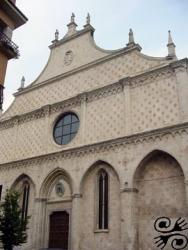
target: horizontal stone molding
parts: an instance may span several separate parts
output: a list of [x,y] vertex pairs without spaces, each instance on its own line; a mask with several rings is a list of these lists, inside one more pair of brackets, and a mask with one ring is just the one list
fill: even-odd
[[121,79],[117,82],[97,89],[82,93],[69,99],[56,103],[50,105],[46,105],[38,109],[31,112],[26,113],[11,117],[5,120],[0,120],[0,130],[7,129],[13,127],[18,124],[45,117],[47,115],[61,111],[65,111],[70,108],[77,106],[80,106],[82,101],[90,102],[95,101],[101,98],[104,98],[111,95],[115,95],[122,92],[125,87],[128,86],[132,88],[138,87],[142,85],[151,83],[155,78],[163,76],[167,77],[173,74],[173,69],[182,65],[188,65],[187,59],[182,59],[184,60],[177,61],[159,68],[154,69],[150,71],[134,76]]
[[20,167],[25,167],[32,165],[39,165],[48,162],[52,162],[60,160],[63,158],[68,159],[76,157],[83,157],[89,154],[94,154],[104,152],[113,152],[118,149],[125,148],[130,145],[133,144],[133,145],[153,142],[158,141],[162,141],[163,139],[171,137],[172,138],[183,136],[188,136],[188,122],[185,123],[166,127],[153,130],[135,134],[129,136],[121,137],[101,142],[90,144],[85,145],[67,149],[64,149],[58,152],[45,154],[46,155],[38,155],[30,158],[17,160],[16,161],[1,163],[0,165],[0,169],[5,168],[7,172],[7,168]]

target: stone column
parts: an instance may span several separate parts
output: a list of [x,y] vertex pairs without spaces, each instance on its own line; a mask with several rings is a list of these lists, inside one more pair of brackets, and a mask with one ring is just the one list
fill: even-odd
[[188,119],[188,81],[188,72],[187,68],[188,62],[184,60],[171,64],[173,65],[171,65],[175,72],[177,84],[177,88],[179,100],[180,116],[181,121],[187,121]]
[[46,198],[36,198],[35,201],[35,206],[34,215],[33,215],[35,219],[34,220],[35,229],[34,227],[32,231],[33,237],[33,250],[38,250],[45,247],[44,245],[45,233],[47,233],[45,229],[45,224],[46,206]]
[[121,190],[121,235],[123,247],[124,250],[137,250],[137,223],[136,202],[136,196],[138,192],[138,190],[134,188],[125,188]]
[[130,94],[130,79],[129,77],[125,79],[122,82],[123,91],[124,105],[124,125],[125,129],[124,131],[125,135],[127,135],[131,134],[131,127],[132,123],[131,118],[131,102],[130,97],[131,99]]
[[81,96],[80,94],[81,106],[81,115],[80,119],[81,123],[81,139],[83,145],[85,142],[85,134],[86,118],[86,98],[87,100],[86,94],[82,94]]
[[81,205],[82,195],[78,193],[72,196],[73,200],[72,201],[72,208],[71,225],[71,247],[70,245],[69,250],[78,250],[81,248],[79,247],[80,241],[80,234],[82,229],[81,226]]
[[185,180],[185,186],[186,198],[186,202],[188,208],[188,180]]

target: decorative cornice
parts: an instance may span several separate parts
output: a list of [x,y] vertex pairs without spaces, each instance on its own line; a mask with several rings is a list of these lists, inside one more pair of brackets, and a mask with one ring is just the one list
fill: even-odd
[[170,66],[165,66],[167,67],[160,68],[156,70],[153,70],[149,72],[143,73],[142,75],[133,77],[129,83],[131,88],[134,88],[139,87],[144,85],[149,84],[152,82],[157,80],[157,78],[168,77],[172,76],[173,74],[173,72],[171,68],[168,67]]
[[40,108],[31,112],[26,113],[12,117],[8,119],[0,121],[0,130],[9,128],[14,126],[14,125],[45,117],[47,113],[48,114],[54,113],[65,110],[69,108],[81,105],[81,102],[85,101],[90,102],[94,101],[98,99],[107,97],[108,96],[117,94],[123,91],[123,87],[129,86],[132,88],[138,87],[142,85],[151,83],[153,81],[158,77],[168,77],[174,73],[174,67],[180,67],[183,63],[183,65],[187,64],[187,59],[183,59],[183,60],[167,65],[148,71],[144,73],[129,77],[124,78],[110,85],[107,85],[103,87],[86,92],[80,94],[69,99],[51,105],[47,105]]
[[114,83],[110,85],[105,86],[101,88],[91,91],[86,93],[86,98],[87,102],[91,102],[99,99],[104,98],[108,96],[114,95],[122,92],[123,91],[123,87],[120,81],[115,83]]
[[186,57],[185,59],[173,62],[174,63],[170,63],[172,64],[170,65],[171,67],[174,71],[174,72],[178,73],[176,72],[183,72],[188,69],[188,60]]
[[50,108],[50,114],[53,113],[54,113],[65,110],[71,107],[80,106],[81,102],[80,95],[79,95],[77,96],[76,96],[67,100],[60,102],[50,105],[49,104]]
[[61,102],[60,102],[50,105],[46,105],[42,107],[41,108],[28,113],[26,113],[12,117],[9,119],[4,120],[0,121],[0,131],[6,129],[19,125],[23,123],[29,122],[33,120],[39,119],[51,114],[54,113],[61,111],[63,112],[64,111],[67,109],[77,106],[79,106],[81,103],[80,95]]
[[101,142],[90,144],[85,145],[67,149],[64,149],[58,152],[45,154],[46,155],[40,155],[33,157],[25,159],[4,163],[0,164],[0,167],[10,168],[15,167],[22,167],[26,168],[27,166],[40,164],[45,163],[50,161],[53,162],[63,158],[65,159],[69,158],[78,157],[82,157],[86,155],[91,154],[99,153],[109,151],[113,151],[113,152],[117,149],[124,148],[131,144],[137,145],[136,144],[150,143],[151,142],[160,141],[166,137],[169,138],[170,135],[173,138],[177,136],[188,135],[188,122],[185,123],[166,127],[153,130],[135,134],[128,136],[122,137]]

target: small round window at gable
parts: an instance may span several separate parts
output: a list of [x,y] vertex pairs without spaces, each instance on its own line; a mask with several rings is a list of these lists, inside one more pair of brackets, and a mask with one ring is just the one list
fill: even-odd
[[54,137],[55,142],[60,145],[64,145],[69,143],[75,136],[78,130],[79,126],[79,119],[76,114],[72,113],[67,113],[65,114],[59,118],[54,127],[53,135]]

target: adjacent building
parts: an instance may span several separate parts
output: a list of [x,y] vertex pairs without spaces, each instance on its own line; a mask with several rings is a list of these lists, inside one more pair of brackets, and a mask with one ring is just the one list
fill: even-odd
[[8,60],[12,59],[13,58],[18,58],[19,54],[18,46],[11,40],[13,30],[14,30],[24,24],[27,20],[27,19],[23,13],[17,8],[15,4],[16,0],[1,0],[0,3],[0,111],[2,111],[4,82]]
[[134,41],[133,31],[130,30],[127,45],[121,49],[112,51],[99,48],[94,42],[94,29],[90,23],[89,14],[83,29],[78,30],[73,13],[67,32],[63,38],[59,39],[59,32],[55,31],[55,38],[50,46],[50,56],[45,68],[34,82],[25,87],[23,80],[13,103],[0,119],[0,181],[4,196],[6,188],[13,188],[22,192],[22,207],[23,217],[31,215],[28,233],[28,241],[23,248],[29,250],[50,249],[79,250],[156,250],[162,247],[166,250],[179,249],[187,249],[188,245],[187,235],[188,207],[188,59],[177,60],[175,47],[169,31],[168,54],[163,57],[151,57],[141,53],[141,46]]

